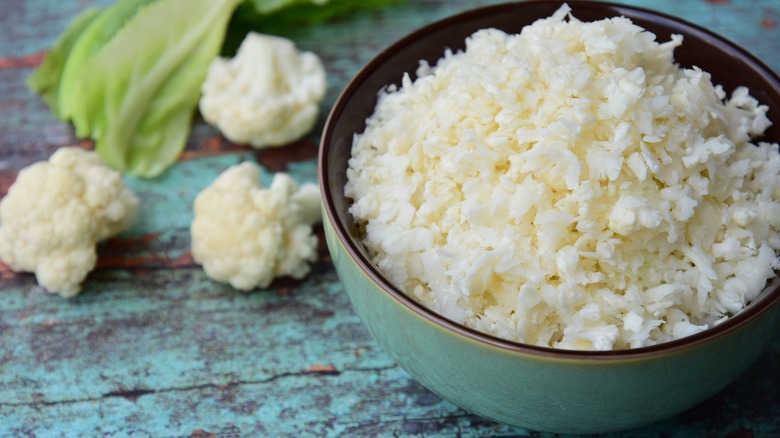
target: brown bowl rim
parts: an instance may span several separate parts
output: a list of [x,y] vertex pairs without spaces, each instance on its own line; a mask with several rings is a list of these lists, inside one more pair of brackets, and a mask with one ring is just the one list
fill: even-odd
[[[603,351],[590,351],[562,349],[525,344],[493,336],[453,321],[424,306],[390,283],[378,269],[363,255],[345,225],[338,218],[329,189],[328,159],[334,124],[361,84],[381,65],[394,54],[402,50],[409,44],[439,29],[487,15],[493,15],[525,3],[546,3],[559,5],[567,2],[558,0],[536,0],[527,2],[514,2],[476,8],[459,13],[426,25],[398,40],[380,52],[361,68],[342,91],[327,117],[321,138],[318,159],[318,177],[324,210],[339,242],[343,245],[353,262],[383,291],[411,311],[442,328],[455,334],[486,345],[514,352],[551,359],[585,361],[623,361],[662,356],[680,352],[717,340],[748,325],[780,303],[780,275],[770,279],[758,297],[740,312],[717,325],[690,336],[645,347]],[[755,56],[734,43],[700,26],[674,16],[645,8],[601,1],[577,1],[570,4],[573,9],[596,9],[612,16],[622,15],[627,12],[670,22],[702,37],[720,49],[730,51],[768,77],[780,87],[780,77]]]

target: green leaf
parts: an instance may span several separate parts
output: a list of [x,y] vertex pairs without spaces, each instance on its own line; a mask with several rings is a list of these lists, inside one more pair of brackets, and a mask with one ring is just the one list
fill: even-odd
[[246,0],[246,3],[250,3],[258,13],[263,15],[278,11],[295,5],[306,4],[310,5],[315,4],[320,5],[328,2],[326,0]]
[[[83,97],[85,89],[82,78],[86,61],[100,51],[130,19],[134,17],[139,7],[152,0],[120,0],[115,3],[94,17],[79,36],[68,56],[63,69],[59,87],[58,108],[58,115],[64,120],[72,120],[77,136],[82,137],[90,135],[91,129],[88,114],[84,114]],[[92,87],[91,83],[86,86]]]
[[102,49],[84,62],[82,67],[79,88],[81,92],[81,112],[90,127],[91,137],[96,140],[95,149],[109,166],[134,176],[153,177],[160,174],[175,161],[184,148],[209,64],[219,53],[229,20],[239,0],[159,0],[142,7]]
[[341,17],[355,10],[376,8],[396,3],[400,3],[405,0],[244,0],[237,9],[229,26],[227,37],[221,55],[229,57],[234,56],[244,37],[251,31],[282,36],[286,36],[305,25],[326,21],[337,17]]
[[236,13],[238,17],[248,19],[260,19],[267,22],[275,22],[281,24],[290,24],[295,23],[300,24],[320,21],[332,18],[356,9],[366,9],[404,1],[402,0],[244,0]]
[[87,8],[71,20],[66,29],[50,49],[40,64],[26,81],[28,88],[41,95],[56,117],[60,118],[58,101],[60,81],[66,60],[78,38],[86,28],[100,12],[100,8]]

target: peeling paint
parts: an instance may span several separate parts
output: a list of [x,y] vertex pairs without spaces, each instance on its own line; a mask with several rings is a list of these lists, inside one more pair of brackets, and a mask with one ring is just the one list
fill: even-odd
[[315,373],[336,374],[340,372],[332,365],[313,365],[308,368],[304,370],[304,373]]
[[17,57],[0,57],[0,69],[32,68],[38,65],[46,55],[46,51]]

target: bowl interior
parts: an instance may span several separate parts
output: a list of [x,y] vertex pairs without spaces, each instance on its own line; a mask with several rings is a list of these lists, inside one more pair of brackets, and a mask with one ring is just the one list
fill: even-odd
[[[465,38],[480,29],[491,27],[510,33],[519,33],[523,27],[540,18],[550,17],[564,1],[535,1],[499,5],[469,11],[432,24],[413,33],[384,50],[364,67],[347,86],[331,111],[323,133],[320,152],[319,171],[325,211],[338,236],[357,263],[387,291],[416,311],[466,335],[507,348],[529,350],[549,355],[577,355],[584,353],[590,356],[613,357],[631,355],[651,354],[661,349],[667,351],[710,339],[745,323],[755,315],[780,302],[780,277],[768,283],[767,290],[744,311],[718,326],[692,336],[651,347],[601,352],[575,352],[528,346],[491,337],[451,322],[421,306],[392,286],[370,262],[348,210],[352,201],[344,196],[343,189],[346,182],[346,171],[354,134],[364,132],[366,119],[372,114],[377,101],[377,91],[390,84],[400,85],[403,74],[408,72],[412,79],[421,59],[434,65],[447,48],[456,51],[465,48]],[[579,1],[570,3],[573,16],[583,21],[593,21],[609,17],[624,16],[656,35],[659,42],[668,41],[673,33],[683,35],[683,44],[675,50],[675,60],[683,67],[697,66],[711,74],[713,83],[722,85],[728,94],[739,85],[749,86],[750,94],[769,107],[768,117],[775,122],[758,141],[780,142],[780,78],[760,61],[739,47],[702,28],[671,17],[644,9],[598,2]]]

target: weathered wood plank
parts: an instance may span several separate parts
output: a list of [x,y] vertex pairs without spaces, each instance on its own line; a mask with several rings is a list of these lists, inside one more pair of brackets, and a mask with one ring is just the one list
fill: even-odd
[[[354,315],[334,273],[321,238],[319,259],[309,277],[302,281],[281,279],[266,289],[244,294],[209,280],[189,256],[189,224],[194,196],[228,166],[244,160],[257,160],[269,172],[287,171],[301,182],[316,180],[316,144],[328,110],[351,77],[378,51],[418,27],[457,12],[498,1],[464,0],[412,0],[391,7],[359,12],[311,26],[282,29],[281,33],[322,57],[328,71],[328,89],[317,128],[301,142],[282,148],[258,152],[224,140],[215,129],[197,121],[181,162],[163,176],[152,181],[128,178],[128,183],[143,201],[138,219],[124,234],[101,245],[99,267],[89,276],[83,294],[70,301],[45,293],[29,274],[14,274],[0,263],[0,436],[194,436],[457,436],[516,435],[551,436],[495,424],[469,414],[428,392],[397,367],[378,347]],[[48,157],[58,147],[72,144],[91,145],[74,137],[70,126],[54,119],[43,102],[27,90],[23,82],[73,15],[89,5],[107,5],[111,0],[24,1],[0,0],[0,139],[0,197],[21,167]],[[633,431],[626,436],[650,437],[729,436],[780,436],[780,339],[755,366],[716,397],[673,419]],[[780,72],[780,4],[775,0],[637,0],[624,2],[674,14],[721,34],[748,49],[775,70]]]

